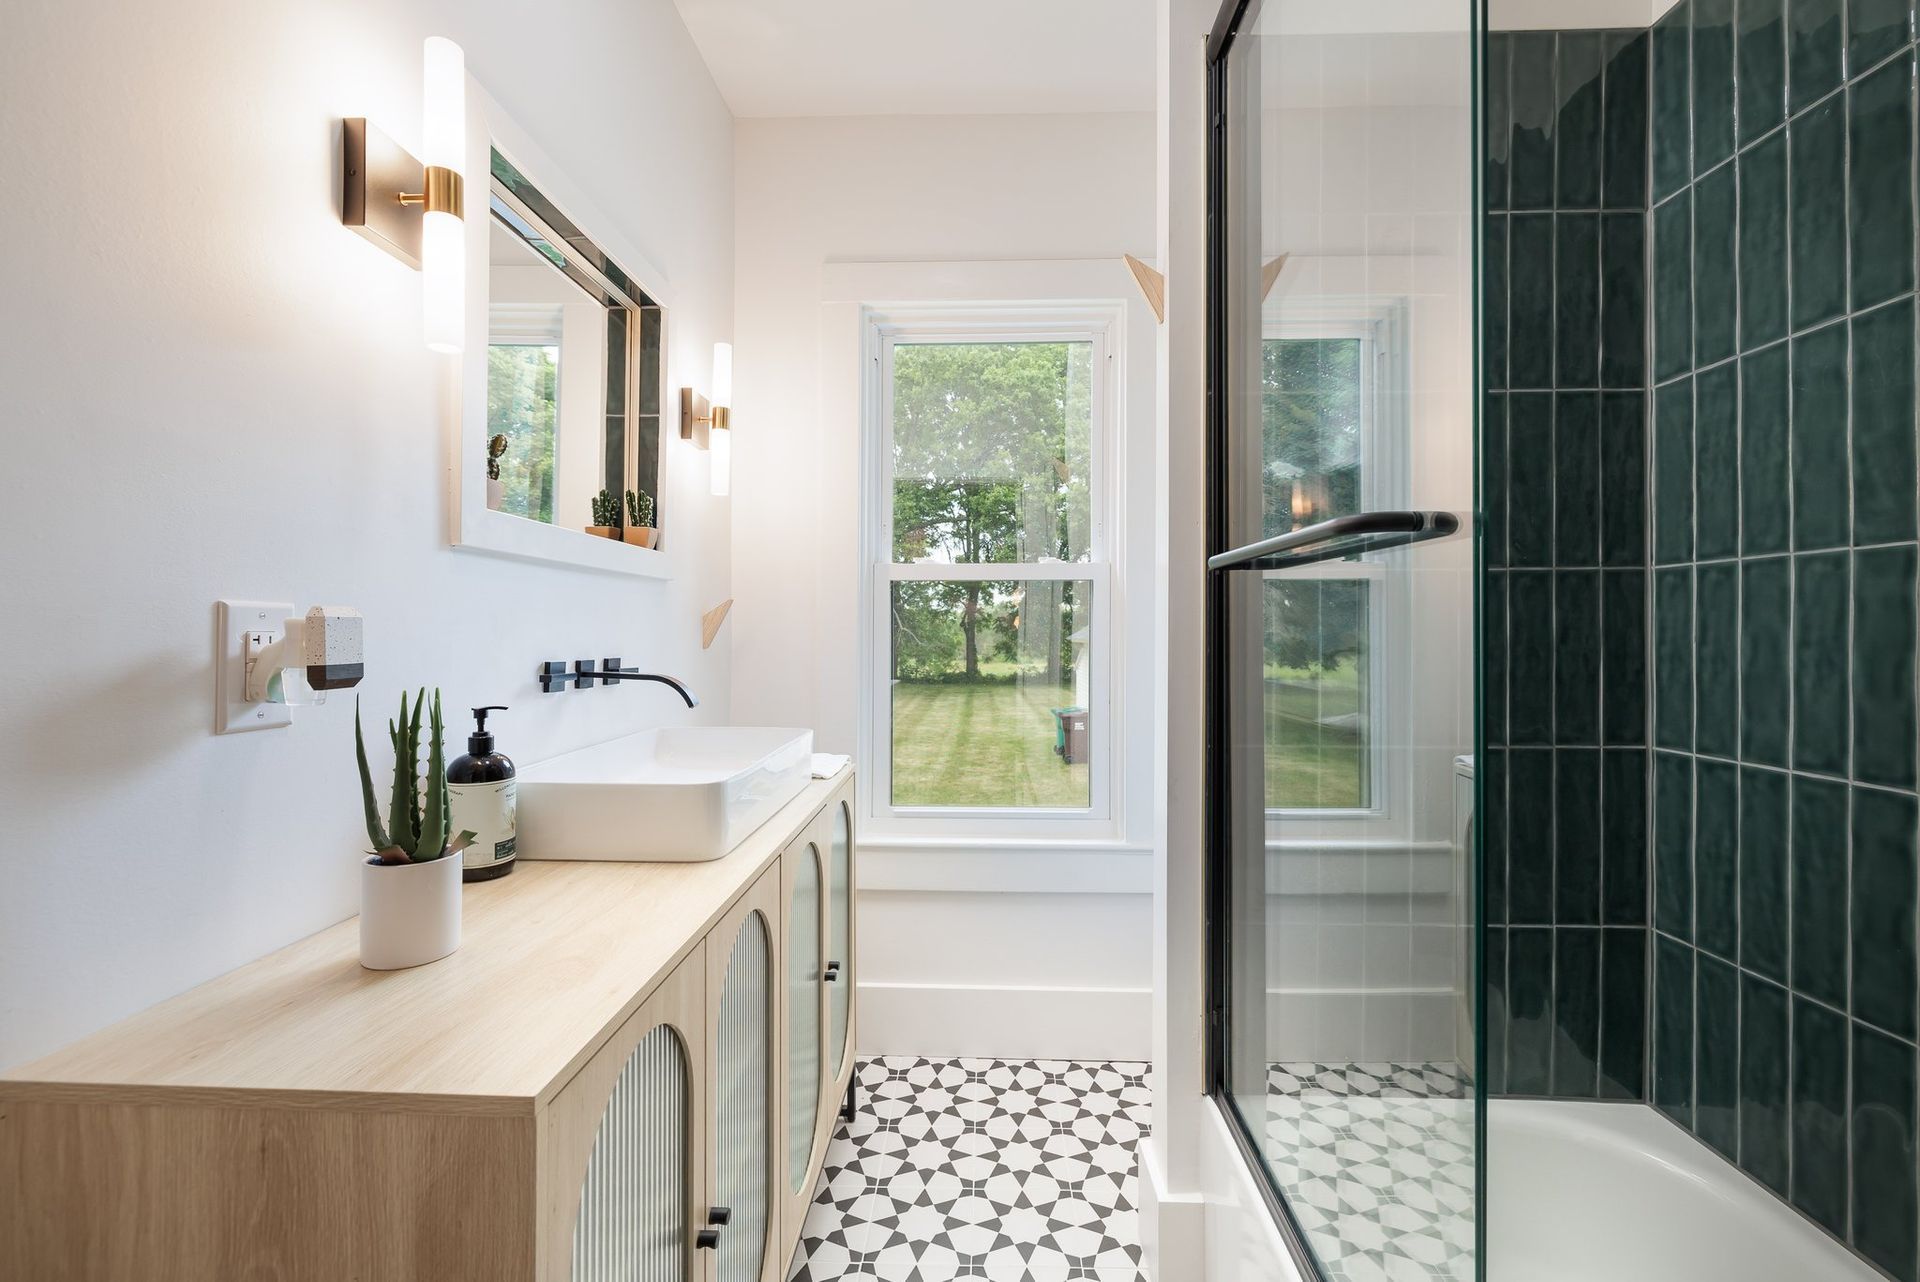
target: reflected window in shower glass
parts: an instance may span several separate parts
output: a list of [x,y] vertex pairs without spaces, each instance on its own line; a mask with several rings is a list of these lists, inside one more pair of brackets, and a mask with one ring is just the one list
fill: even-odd
[[1265,717],[1265,795],[1268,809],[1366,810],[1373,805],[1371,583],[1352,579],[1269,577],[1264,582],[1263,702]]
[[1367,343],[1358,335],[1330,337],[1268,337],[1262,343],[1263,536],[1267,537],[1361,510],[1363,450],[1369,412]]

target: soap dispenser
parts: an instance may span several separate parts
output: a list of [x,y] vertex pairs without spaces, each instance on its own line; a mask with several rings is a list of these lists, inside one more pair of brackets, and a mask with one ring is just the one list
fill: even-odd
[[515,765],[507,756],[494,752],[495,736],[486,729],[487,714],[508,709],[497,705],[473,708],[476,726],[469,738],[467,754],[457,758],[446,767],[452,832],[472,831],[476,836],[463,852],[463,880],[471,882],[493,879],[511,873],[515,862],[517,829]]

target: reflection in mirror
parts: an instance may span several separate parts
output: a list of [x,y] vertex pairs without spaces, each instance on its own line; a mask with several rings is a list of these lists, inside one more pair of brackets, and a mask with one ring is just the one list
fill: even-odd
[[[537,522],[621,536],[622,497],[629,491],[656,499],[652,526],[658,528],[660,307],[498,152],[494,151],[489,223],[486,486],[489,509]],[[594,503],[602,489],[614,495],[619,515],[609,522]],[[651,533],[642,538],[630,533],[626,541],[654,545]]]

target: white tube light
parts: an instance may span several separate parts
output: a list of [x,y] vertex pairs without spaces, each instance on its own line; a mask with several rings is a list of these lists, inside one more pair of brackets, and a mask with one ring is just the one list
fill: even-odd
[[[429,199],[424,210],[422,232],[423,318],[425,342],[432,351],[457,355],[462,349],[465,329],[465,225],[460,201],[451,209],[440,209]],[[460,46],[447,38],[430,36],[424,43],[423,166],[441,168],[463,178],[466,158],[465,58]],[[458,193],[464,182],[453,184]]]
[[710,494],[724,498],[730,491],[731,454],[730,411],[732,396],[732,349],[730,343],[715,343],[711,392],[712,416],[709,435],[710,471]]

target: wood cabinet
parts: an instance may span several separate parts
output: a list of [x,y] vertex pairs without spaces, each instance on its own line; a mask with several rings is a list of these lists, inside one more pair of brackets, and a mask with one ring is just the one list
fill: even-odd
[[852,776],[816,782],[724,860],[684,864],[536,863],[466,889],[464,947],[443,961],[400,973],[361,970],[350,920],[0,1078],[0,1277],[167,1282],[233,1277],[481,1282],[778,1282],[784,1275],[852,1067],[852,957],[852,841],[836,853],[836,826],[851,823]]

